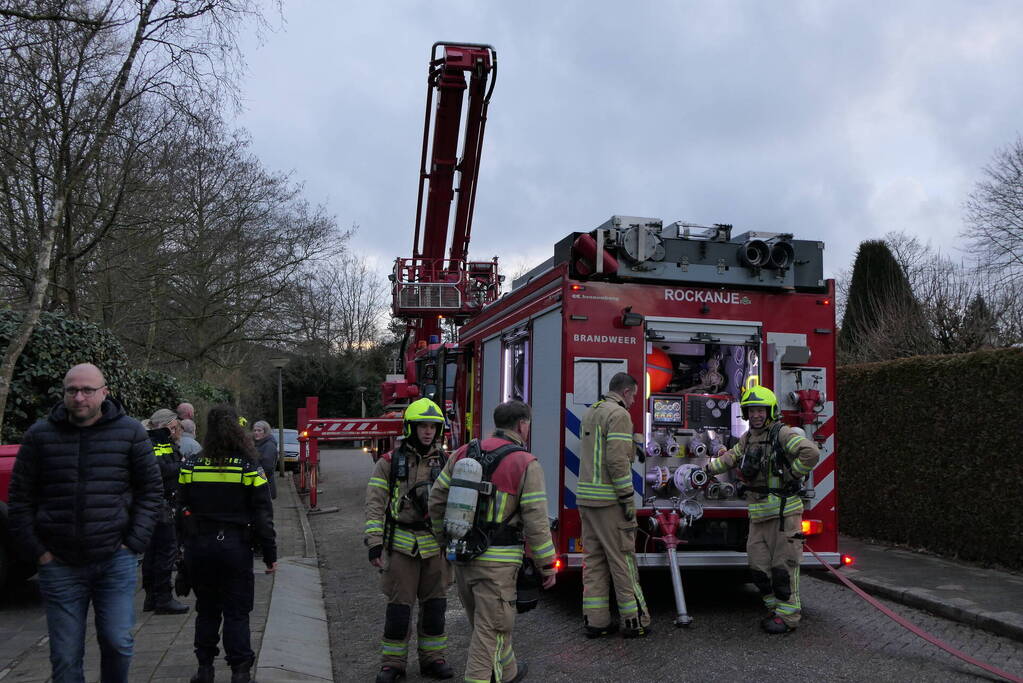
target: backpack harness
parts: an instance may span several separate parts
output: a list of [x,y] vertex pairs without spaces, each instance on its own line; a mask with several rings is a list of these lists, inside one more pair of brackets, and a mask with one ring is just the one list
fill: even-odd
[[788,453],[780,442],[780,433],[784,424],[779,420],[772,425],[769,431],[769,444],[774,456],[769,455],[765,457],[759,444],[753,452],[744,453],[740,469],[748,479],[752,479],[763,469],[765,464],[769,467],[769,474],[773,474],[781,478],[784,483],[781,488],[773,488],[765,486],[744,486],[745,490],[761,495],[775,494],[780,497],[779,512],[779,530],[784,530],[784,518],[783,514],[787,500],[798,493],[802,488],[801,484],[802,478],[795,475],[791,469],[791,461]]
[[410,523],[397,521],[392,508],[394,493],[399,481],[408,481],[410,469],[404,441],[392,457],[390,465],[387,503],[385,507],[385,517],[383,541],[386,550],[390,552],[393,547],[394,527],[399,526],[408,531],[431,531],[430,525],[426,520],[428,513],[427,499],[429,488],[439,475],[446,461],[443,451],[436,451],[441,461],[440,466],[431,467],[429,480],[416,483],[399,500],[408,502],[415,511],[423,518],[419,521]]
[[478,439],[474,439],[469,443],[465,456],[479,462],[483,470],[481,482],[474,482],[462,479],[452,479],[451,485],[474,489],[479,492],[473,525],[464,540],[464,550],[457,551],[454,559],[460,562],[468,562],[483,554],[492,545],[520,545],[524,542],[521,525],[513,525],[502,522],[483,521],[481,518],[487,502],[491,500],[496,490],[491,480],[494,472],[504,457],[511,453],[521,451],[523,447],[515,443],[509,443],[491,451],[483,451]]

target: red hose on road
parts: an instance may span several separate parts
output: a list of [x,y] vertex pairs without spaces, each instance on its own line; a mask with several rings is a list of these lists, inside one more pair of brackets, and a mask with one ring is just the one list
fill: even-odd
[[858,587],[853,582],[830,566],[814,551],[804,544],[805,548],[830,572],[836,576],[840,581],[858,595],[894,621],[921,638],[962,660],[1014,683],[1023,683],[1023,678],[1011,674],[978,660],[947,644],[908,621],[885,606],[879,601]]

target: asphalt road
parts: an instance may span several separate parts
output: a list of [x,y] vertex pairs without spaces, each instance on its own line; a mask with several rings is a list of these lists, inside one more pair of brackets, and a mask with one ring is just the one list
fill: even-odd
[[[999,680],[966,664],[908,632],[843,587],[805,574],[802,582],[803,624],[795,633],[769,637],[756,627],[763,612],[754,589],[731,575],[683,573],[683,581],[694,625],[686,630],[673,628],[674,600],[667,571],[652,570],[641,577],[656,631],[645,639],[625,641],[618,637],[588,640],[582,636],[581,589],[578,577],[561,576],[555,589],[544,594],[539,608],[518,618],[513,641],[517,658],[530,664],[529,680],[579,683],[605,681],[733,681],[748,680],[821,681],[970,681]],[[384,606],[377,571],[369,565],[362,541],[364,489],[372,468],[369,456],[355,451],[323,451],[319,506],[340,506],[340,511],[310,517],[319,552],[336,681],[372,681],[379,666],[378,650],[383,626]],[[889,602],[896,612],[969,655],[1013,673],[1023,674],[1023,644]],[[453,587],[448,606],[449,659],[461,679],[468,639],[468,624]],[[413,645],[409,671],[410,681],[419,678]]]

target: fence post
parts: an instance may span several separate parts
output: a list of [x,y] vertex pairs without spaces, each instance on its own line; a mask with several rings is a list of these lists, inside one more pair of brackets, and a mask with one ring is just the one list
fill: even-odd
[[[310,494],[309,507],[310,511],[318,510],[317,500],[318,494],[317,488],[318,484],[319,446],[318,439],[311,439],[309,443],[309,453],[310,457],[309,470],[309,486]],[[306,404],[307,420],[313,420],[318,418],[318,397],[307,397]]]
[[297,419],[296,423],[300,436],[299,443],[300,447],[299,456],[299,466],[298,493],[303,494],[308,492],[308,440],[301,435],[307,430],[306,407],[301,407],[297,409]]

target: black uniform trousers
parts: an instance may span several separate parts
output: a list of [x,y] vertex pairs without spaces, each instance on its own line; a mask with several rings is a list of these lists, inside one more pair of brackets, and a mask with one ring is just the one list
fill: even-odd
[[143,586],[146,592],[147,602],[150,606],[157,607],[170,601],[172,597],[172,574],[178,553],[178,544],[175,523],[161,521],[156,524],[150,543],[143,556],[142,567]]
[[231,666],[252,660],[254,656],[250,642],[249,614],[253,608],[254,594],[253,553],[246,533],[240,529],[227,529],[222,533],[204,533],[188,538],[185,543],[185,561],[192,587],[196,595],[196,626],[194,644],[196,657],[200,664],[212,664],[219,651],[217,646],[220,639],[220,624],[223,617],[223,643],[227,661]]

